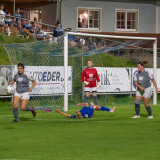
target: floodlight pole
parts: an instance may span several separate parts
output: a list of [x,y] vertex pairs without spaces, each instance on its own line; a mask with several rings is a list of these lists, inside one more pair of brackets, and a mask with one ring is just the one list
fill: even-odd
[[63,107],[64,111],[68,111],[68,34],[66,31],[64,34],[64,109]]
[[[154,40],[153,45],[153,72],[155,81],[157,82],[157,40],[158,39]],[[156,91],[154,86],[153,88],[153,105],[157,105],[157,96]]]
[[17,0],[13,0],[13,11],[15,14],[15,1]]

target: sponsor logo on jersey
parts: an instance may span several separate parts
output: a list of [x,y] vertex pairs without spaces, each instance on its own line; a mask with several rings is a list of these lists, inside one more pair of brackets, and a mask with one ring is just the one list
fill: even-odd
[[143,77],[141,76],[138,77],[139,80],[143,80]]
[[19,77],[18,80],[18,81],[22,82],[20,81],[23,81],[23,77]]
[[93,74],[89,74],[89,77],[93,77]]

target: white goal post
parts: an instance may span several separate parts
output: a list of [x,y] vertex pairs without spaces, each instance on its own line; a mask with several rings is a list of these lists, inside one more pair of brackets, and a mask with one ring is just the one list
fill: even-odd
[[[108,35],[93,34],[83,33],[69,32],[65,32],[64,35],[64,75],[65,73],[64,80],[64,111],[68,111],[68,81],[67,76],[68,78],[68,36],[70,35],[75,36],[79,36],[96,37],[103,38],[118,39],[136,40],[148,40],[153,42],[153,72],[155,80],[157,81],[157,38],[149,37],[138,37],[124,36]],[[157,103],[157,96],[154,87],[153,94],[153,104],[156,105]]]

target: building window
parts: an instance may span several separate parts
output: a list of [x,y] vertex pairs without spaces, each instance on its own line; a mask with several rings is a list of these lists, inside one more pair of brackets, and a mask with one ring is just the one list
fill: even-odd
[[116,31],[130,31],[137,32],[138,30],[138,15],[139,17],[138,12],[139,14],[138,10],[116,10]]
[[78,20],[77,27],[80,30],[100,30],[100,9],[90,9],[78,8],[78,17],[77,22]]

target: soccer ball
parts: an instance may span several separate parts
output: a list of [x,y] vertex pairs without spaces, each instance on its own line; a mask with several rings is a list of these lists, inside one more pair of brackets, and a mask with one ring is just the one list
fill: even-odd
[[8,85],[10,86],[7,86],[6,91],[8,94],[11,94],[15,92],[15,89],[12,85]]

